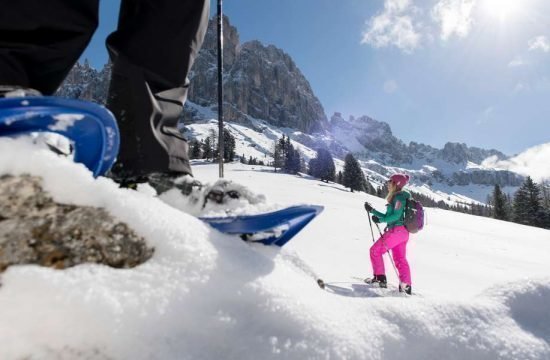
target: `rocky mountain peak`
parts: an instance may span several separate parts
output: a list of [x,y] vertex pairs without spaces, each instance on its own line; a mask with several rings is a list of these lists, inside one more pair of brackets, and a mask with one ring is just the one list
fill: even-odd
[[493,149],[489,150],[473,147],[468,147],[465,143],[447,142],[441,152],[441,158],[446,161],[457,164],[465,164],[469,161],[479,164],[488,157],[495,156],[500,160],[508,158],[507,156],[501,152]]
[[[223,65],[225,70],[231,68],[237,56],[239,50],[240,40],[237,28],[231,25],[228,16],[223,16],[223,53],[224,61]],[[213,54],[216,60],[217,46],[217,24],[216,17],[209,21],[209,22],[207,31],[201,52],[201,57],[204,53]],[[199,61],[200,57],[196,60]]]
[[[248,116],[265,120],[277,126],[294,128],[309,133],[326,129],[328,122],[321,103],[314,94],[309,83],[289,55],[282,50],[272,45],[265,45],[258,41],[251,41],[240,45],[238,31],[224,17],[224,112],[229,121],[242,122],[246,123]],[[204,106],[210,106],[217,103],[217,63],[216,22],[214,18],[210,22],[204,44],[193,68],[189,96],[189,100]]]
[[373,157],[386,162],[401,163],[410,161],[406,145],[392,134],[390,125],[367,116],[354,117],[350,115],[349,120],[344,120],[340,113],[336,113],[331,117],[330,128],[331,133],[341,142],[345,144],[355,143],[361,146],[359,148],[349,149],[354,152],[359,153],[360,157],[365,158]]

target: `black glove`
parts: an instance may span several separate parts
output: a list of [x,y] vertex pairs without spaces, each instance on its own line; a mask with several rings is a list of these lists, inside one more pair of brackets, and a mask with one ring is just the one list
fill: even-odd
[[371,212],[373,209],[373,207],[367,202],[365,202],[364,205],[364,207],[367,212]]
[[380,221],[379,217],[375,216],[377,215],[372,215],[372,217],[371,217],[374,223],[380,223]]

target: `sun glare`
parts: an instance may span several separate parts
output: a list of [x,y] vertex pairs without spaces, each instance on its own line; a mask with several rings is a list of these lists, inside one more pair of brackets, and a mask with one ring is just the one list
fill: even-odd
[[483,0],[483,5],[487,13],[491,16],[501,21],[505,21],[513,16],[516,11],[519,10],[519,4],[522,2],[519,0]]

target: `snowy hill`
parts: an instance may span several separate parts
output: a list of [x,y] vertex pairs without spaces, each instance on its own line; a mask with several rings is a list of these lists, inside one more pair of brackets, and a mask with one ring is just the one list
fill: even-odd
[[[437,209],[428,209],[428,225],[422,233],[411,237],[408,250],[416,296],[405,297],[390,289],[381,294],[350,286],[354,278],[370,275],[369,247],[373,240],[362,204],[366,199],[380,209],[384,200],[361,193],[350,193],[337,184],[326,184],[307,177],[271,173],[269,168],[236,164],[227,165],[226,176],[266,195],[275,204],[311,203],[324,205],[326,210],[282,250],[249,245],[238,239],[217,233],[192,216],[177,211],[148,194],[119,189],[109,179],[93,179],[87,170],[45,150],[31,150],[24,144],[0,138],[0,174],[30,173],[44,177],[44,187],[60,202],[103,207],[136,230],[156,249],[152,259],[137,268],[124,270],[95,265],[83,265],[62,271],[34,266],[13,266],[1,274],[0,301],[0,359],[421,359],[550,359],[550,263],[550,231]],[[193,165],[197,178],[211,182],[217,178],[217,165]],[[343,289],[333,294],[317,288],[315,277],[339,283]],[[396,276],[386,258],[390,284],[397,284]]]
[[[430,165],[420,165],[416,168],[401,166],[391,166],[385,165],[379,160],[359,160],[364,171],[374,186],[381,186],[388,176],[396,172],[405,172],[412,175],[411,189],[417,192],[430,197],[436,201],[442,201],[450,205],[477,203],[484,203],[494,188],[494,181],[486,184],[477,184],[451,185],[445,181],[437,181],[433,174],[449,168],[451,165],[443,161]],[[242,156],[246,159],[256,158],[267,164],[273,161],[273,156],[274,143],[284,135],[289,136],[294,147],[299,149],[307,163],[310,159],[316,157],[316,149],[320,146],[330,147],[334,140],[329,136],[311,135],[288,128],[278,128],[265,121],[248,117],[248,126],[229,122],[225,123],[227,130],[235,137],[236,143],[235,155]],[[217,133],[218,129],[217,120],[213,119],[217,116],[209,109],[189,102],[187,105],[198,118],[213,118],[209,120],[204,120],[185,125],[182,129],[185,135],[192,139],[205,140],[212,132]],[[337,171],[342,170],[344,163],[342,158],[335,157],[334,159]],[[517,186],[503,186],[504,191],[512,193],[516,191]],[[470,168],[475,168],[473,163],[469,163]],[[460,168],[455,163],[454,168]],[[348,145],[352,142],[344,142]],[[434,165],[439,165],[437,169]]]

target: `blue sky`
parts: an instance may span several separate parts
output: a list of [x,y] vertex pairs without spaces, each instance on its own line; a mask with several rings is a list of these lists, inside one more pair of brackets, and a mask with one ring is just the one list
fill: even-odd
[[[237,27],[241,41],[256,40],[275,45],[290,54],[310,83],[329,117],[336,111],[341,112],[345,117],[367,115],[390,124],[395,135],[407,143],[412,140],[441,148],[447,141],[464,142],[471,146],[499,149],[509,155],[518,153],[532,146],[550,142],[550,16],[550,2],[546,0],[300,0],[225,0],[224,10],[232,25]],[[84,55],[96,67],[101,67],[107,60],[104,37],[115,28],[119,0],[101,1],[100,27]],[[215,14],[217,1],[212,1],[211,15]]]

